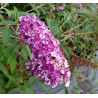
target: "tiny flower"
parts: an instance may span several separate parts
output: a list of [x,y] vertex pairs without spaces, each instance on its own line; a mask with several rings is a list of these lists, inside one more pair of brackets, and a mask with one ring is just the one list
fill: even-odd
[[41,39],[44,39],[45,37],[45,35],[43,34],[41,34],[39,35]]
[[30,68],[31,62],[26,62],[25,66],[26,64],[26,69],[28,70]]
[[65,87],[69,87],[70,83],[70,81],[68,81],[67,83],[66,81]]
[[27,70],[31,67],[27,65],[26,68]]
[[57,6],[57,9],[61,11],[65,9],[64,8],[63,6]]
[[55,11],[55,7],[52,5],[51,4],[50,9],[51,11]]
[[65,33],[67,34],[73,34],[73,32],[72,31],[68,31],[68,32]]
[[69,72],[67,72],[67,76],[70,77],[71,75],[71,73]]
[[54,57],[58,56],[57,55],[55,51],[54,51],[50,53],[52,54],[51,55]]
[[64,70],[59,71],[63,74],[64,74]]
[[69,66],[67,60],[64,61],[64,66],[67,68]]
[[76,5],[77,9],[82,9],[82,3],[79,3]]

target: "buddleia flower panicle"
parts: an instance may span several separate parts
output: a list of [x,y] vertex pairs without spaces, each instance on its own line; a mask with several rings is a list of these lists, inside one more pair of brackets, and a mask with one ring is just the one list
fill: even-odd
[[32,53],[31,60],[31,62],[26,62],[26,69],[32,72],[34,76],[36,76],[40,78],[45,84],[50,86],[55,87],[59,84],[61,83],[65,83],[65,86],[68,87],[70,83],[70,79],[71,75],[69,68],[68,68],[69,66],[65,56],[60,48],[60,43],[57,38],[55,38],[53,37],[51,32],[45,24],[45,23],[41,21],[38,17],[34,16],[24,15],[26,16],[20,16],[18,20],[19,20],[20,28],[19,26],[18,32],[18,36],[21,41],[24,40],[25,40],[27,45],[29,46]]

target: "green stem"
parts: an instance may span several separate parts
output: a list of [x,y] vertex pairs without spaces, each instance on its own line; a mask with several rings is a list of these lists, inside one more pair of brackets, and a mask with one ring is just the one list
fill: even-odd
[[76,10],[72,10],[72,11],[67,18],[60,27],[62,30],[62,26],[63,27],[65,23],[69,21]]
[[0,10],[7,6],[8,4],[9,3],[4,3],[3,7],[2,5],[0,9]]
[[11,35],[9,36],[11,37],[19,40],[19,38],[15,36]]
[[9,25],[13,26],[21,25],[19,24],[3,24],[1,25],[0,26],[11,26]]
[[79,36],[83,35],[94,34],[98,32],[89,32],[87,33],[80,33],[74,34],[72,35]]
[[[17,50],[16,51],[16,52],[16,53],[24,59],[26,61],[31,61],[29,60],[27,59],[29,58],[25,58],[23,54],[20,54],[22,53]],[[12,45],[10,42],[8,43],[11,45]]]
[[[19,38],[15,36],[11,35],[9,36],[11,37],[19,40]],[[1,32],[0,32],[1,35],[3,33]]]
[[35,10],[47,4],[40,4],[42,5],[38,6],[34,9],[29,10],[25,13],[28,13],[32,11],[33,10]]
[[19,56],[23,57],[24,60],[29,61],[31,60],[28,60],[28,59],[23,56],[25,55],[22,55],[17,49],[16,52]]
[[85,33],[80,33],[67,35],[62,35],[60,36],[65,37],[61,40],[59,41],[62,42],[72,37],[73,36],[79,36],[92,34],[97,34],[98,32],[89,32]]
[[85,21],[80,24],[74,27],[67,31],[65,32],[69,32],[72,31],[77,28],[81,26],[86,22],[88,21]]

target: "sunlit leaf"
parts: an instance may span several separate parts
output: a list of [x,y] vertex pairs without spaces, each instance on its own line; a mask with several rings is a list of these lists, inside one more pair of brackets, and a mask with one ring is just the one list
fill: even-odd
[[12,74],[15,70],[16,66],[16,59],[14,55],[11,55],[9,58],[7,63],[10,64],[10,69]]
[[2,20],[0,23],[0,25],[15,25],[16,23],[14,21],[10,20]]
[[10,30],[9,29],[4,27],[4,29],[3,27],[0,31],[2,32],[2,43],[6,46],[10,45],[9,44],[10,36]]
[[11,14],[11,13],[8,9],[4,8],[3,8],[7,13],[10,18]]
[[14,6],[14,10],[15,20],[17,20],[19,15],[18,9],[15,7]]
[[59,38],[61,34],[61,30],[60,29],[57,21],[52,19],[47,19],[47,23],[49,27],[49,28],[55,37]]

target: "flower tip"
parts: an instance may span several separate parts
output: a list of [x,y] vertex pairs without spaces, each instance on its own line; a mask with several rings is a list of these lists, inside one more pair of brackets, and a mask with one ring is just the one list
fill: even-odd
[[64,11],[64,7],[62,6],[57,6],[57,9],[62,11],[63,9]]
[[79,3],[76,5],[77,9],[82,9],[82,3]]

